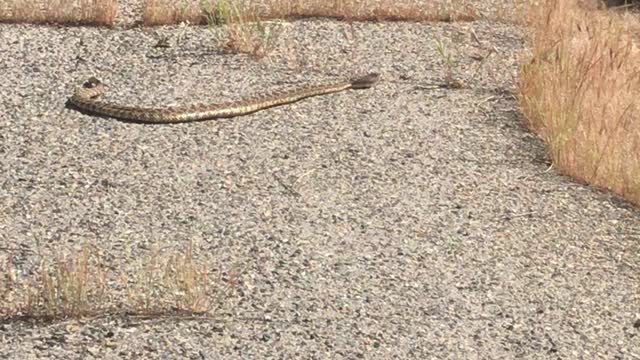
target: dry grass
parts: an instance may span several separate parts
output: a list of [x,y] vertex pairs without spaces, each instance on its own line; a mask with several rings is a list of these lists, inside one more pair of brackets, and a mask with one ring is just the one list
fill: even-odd
[[261,58],[268,54],[279,34],[278,28],[267,24],[263,21],[271,19],[320,17],[356,21],[382,20],[391,21],[471,21],[479,18],[473,7],[461,1],[455,1],[444,4],[426,4],[412,0],[403,2],[387,0],[367,0],[363,1],[351,0],[315,1],[289,0],[268,0],[262,3],[237,0],[182,0],[178,1],[160,0],[145,0],[143,23],[148,26],[182,23],[195,24],[224,25],[225,35],[219,39],[220,46],[228,52],[249,54],[256,58]]
[[640,204],[640,99],[640,53],[630,34],[637,21],[628,21],[627,17],[585,8],[586,1],[570,0],[544,0],[543,5],[532,9],[530,47],[533,55],[524,61],[520,72],[519,99],[529,127],[546,141],[554,165],[560,172],[597,186],[614,191],[635,204]]
[[148,26],[171,24],[187,21],[191,23],[202,24],[211,24],[210,10],[224,7],[230,4],[253,14],[263,20],[269,19],[321,17],[341,19],[353,21],[379,20],[392,21],[470,21],[478,19],[479,15],[467,1],[450,1],[445,4],[433,3],[425,5],[424,1],[366,0],[268,0],[261,2],[250,2],[239,0],[145,0],[143,23]]
[[460,1],[451,1],[445,4],[436,2],[385,0],[338,0],[328,1],[316,0],[312,1],[296,0],[270,0],[263,3],[261,7],[261,15],[267,18],[297,18],[316,17],[341,19],[351,21],[470,21],[479,19],[479,15],[468,2]]
[[242,53],[249,54],[258,59],[266,56],[273,46],[279,34],[276,27],[272,26],[267,26],[262,20],[255,8],[247,7],[243,7],[229,0],[219,1],[215,7],[210,4],[205,10],[206,17],[209,24],[226,25],[225,30],[226,34],[219,41],[222,48],[233,53]]
[[22,0],[12,0],[6,2],[0,3],[0,22],[27,23],[57,23],[66,24],[89,25],[112,26],[117,12],[118,4],[118,0],[56,0],[44,1]]
[[117,267],[105,263],[98,249],[86,247],[76,253],[64,256],[56,256],[54,261],[43,261],[35,273],[25,277],[18,276],[18,268],[10,261],[11,255],[0,269],[4,274],[4,278],[0,280],[0,319],[27,319],[48,321],[62,319],[124,314],[149,316],[200,315],[209,313],[223,302],[222,296],[227,296],[229,288],[220,286],[220,282],[210,279],[208,270],[196,261],[190,244],[184,252],[177,251],[164,253],[157,250],[136,264],[133,271],[125,272],[116,271]]
[[175,253],[161,256],[158,250],[153,251],[152,256],[145,262],[138,264],[135,274],[137,278],[127,287],[128,303],[136,313],[161,313],[169,309],[192,313],[205,313],[211,310],[210,296],[212,295],[213,288],[206,269],[198,264],[194,259],[192,245],[190,244],[184,253]]
[[105,291],[105,279],[99,257],[91,255],[91,251],[86,248],[81,251],[70,256],[56,256],[53,262],[42,260],[40,264],[38,273],[28,280],[18,281],[18,271],[16,266],[8,260],[3,271],[6,276],[0,287],[2,298],[0,305],[0,314],[5,317],[28,317],[46,319],[89,316],[104,310],[102,301]]
[[276,40],[279,33],[274,26],[267,26],[263,21],[256,8],[231,0],[211,0],[170,2],[165,0],[146,0],[143,15],[145,25],[180,24],[206,24],[212,26],[223,26],[224,34],[218,40],[219,46],[226,51],[234,53],[245,53],[259,59],[267,55]]

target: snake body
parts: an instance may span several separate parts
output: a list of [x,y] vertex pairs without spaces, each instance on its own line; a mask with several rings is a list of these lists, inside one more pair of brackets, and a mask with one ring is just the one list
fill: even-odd
[[124,106],[112,103],[100,101],[96,99],[105,93],[106,89],[104,84],[95,77],[88,79],[69,99],[69,103],[81,110],[98,115],[130,121],[148,123],[176,123],[196,121],[218,118],[229,118],[244,115],[275,106],[292,103],[309,97],[338,92],[350,89],[366,89],[371,87],[378,81],[379,76],[376,72],[368,75],[321,84],[315,84],[296,89],[271,92],[267,94],[252,97],[241,100],[216,104],[201,104],[160,108],[150,108],[131,106]]

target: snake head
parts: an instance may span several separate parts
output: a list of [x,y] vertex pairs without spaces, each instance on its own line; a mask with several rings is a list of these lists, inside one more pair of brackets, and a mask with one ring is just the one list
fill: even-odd
[[84,88],[95,88],[102,84],[102,83],[98,78],[91,76],[83,85]]
[[351,87],[354,89],[366,89],[372,87],[375,83],[379,81],[380,77],[381,76],[377,73],[368,73],[370,74],[364,76],[351,79]]

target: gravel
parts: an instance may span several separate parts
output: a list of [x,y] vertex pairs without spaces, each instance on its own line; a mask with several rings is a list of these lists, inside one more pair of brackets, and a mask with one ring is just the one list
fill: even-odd
[[[11,321],[0,324],[0,357],[16,359],[43,358],[318,358],[439,358],[640,359],[640,213],[616,197],[559,175],[551,166],[540,141],[525,129],[512,91],[525,31],[514,25],[490,22],[421,24],[405,23],[346,23],[322,20],[271,23],[281,33],[270,57],[257,61],[246,55],[224,53],[217,44],[223,36],[218,28],[186,27],[96,29],[1,24],[0,149],[0,261],[10,258],[27,278],[43,257],[96,244],[115,267],[131,271],[131,264],[154,248],[180,248],[193,241],[196,255],[215,275],[243,269],[235,292],[210,317],[190,319],[165,318],[145,319],[117,316],[39,324]],[[240,96],[370,71],[381,72],[382,80],[375,88],[318,97],[233,119],[161,126],[134,124],[86,115],[64,107],[67,98],[88,76],[97,75],[110,86],[107,99],[121,103],[152,105],[233,100]],[[462,89],[441,88],[446,66],[436,52],[435,39],[442,39],[458,63],[454,72],[465,85]],[[472,28],[485,45],[498,51],[482,63],[471,57],[486,52],[469,37]],[[152,47],[163,36],[170,36],[171,48]]]

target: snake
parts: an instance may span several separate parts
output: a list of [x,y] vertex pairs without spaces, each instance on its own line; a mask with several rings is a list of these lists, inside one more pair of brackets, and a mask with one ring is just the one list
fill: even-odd
[[351,89],[357,90],[371,88],[380,78],[379,73],[369,73],[369,74],[322,83],[308,85],[293,89],[272,91],[265,94],[252,96],[239,100],[213,104],[201,104],[172,106],[157,108],[130,106],[126,106],[98,100],[106,91],[106,85],[96,77],[91,77],[80,87],[76,89],[72,96],[68,99],[68,103],[82,111],[104,117],[108,117],[126,121],[161,124],[190,122],[221,118],[230,118],[249,114],[272,107],[293,103],[310,97],[340,92]]

